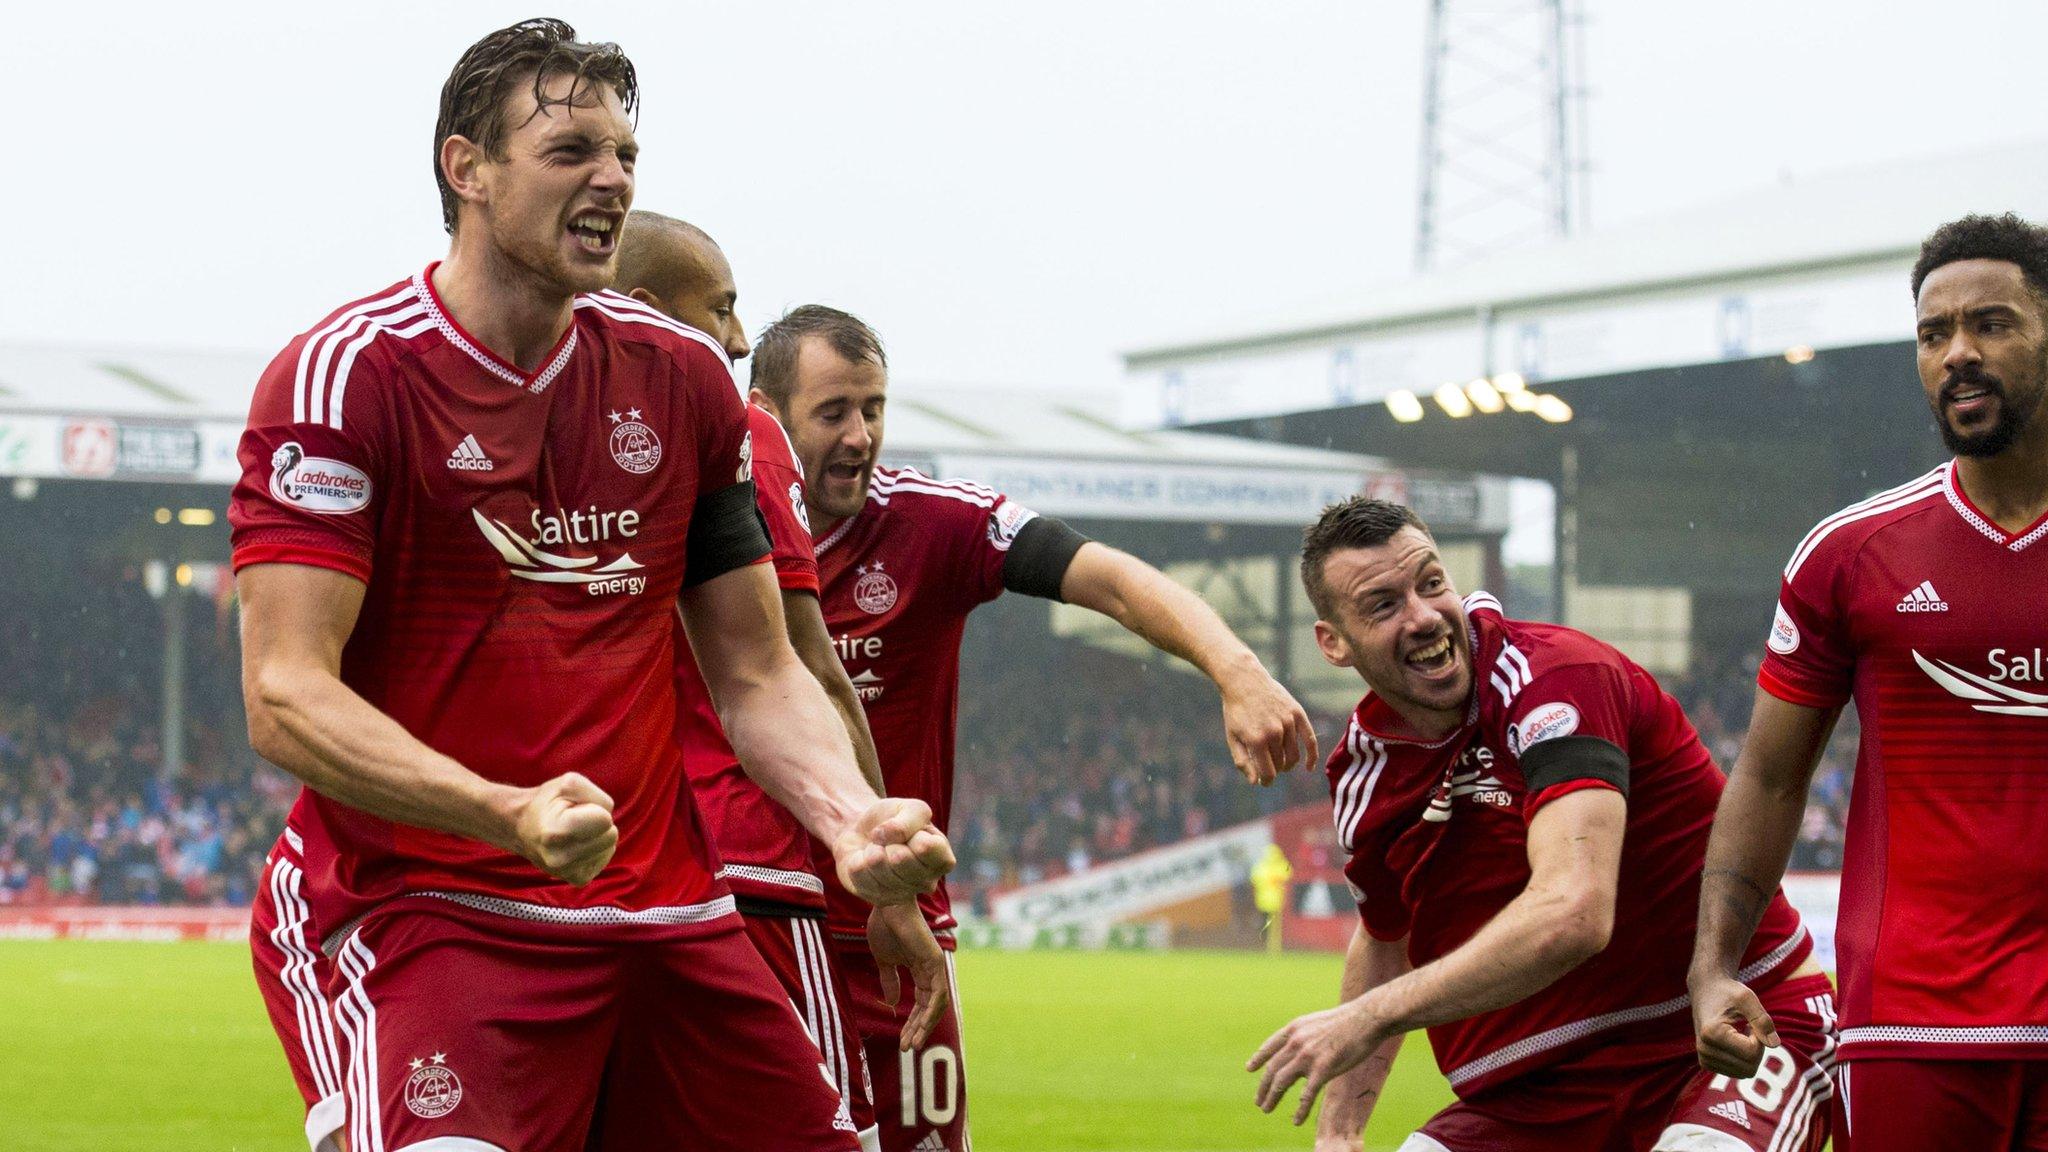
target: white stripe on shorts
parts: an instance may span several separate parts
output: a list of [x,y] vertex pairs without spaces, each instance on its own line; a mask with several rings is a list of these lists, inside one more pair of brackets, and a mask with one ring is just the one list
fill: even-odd
[[826,1062],[833,1070],[835,1082],[844,1100],[851,1106],[852,1088],[850,1069],[847,1062],[845,1037],[831,978],[830,961],[826,951],[819,922],[814,919],[794,920],[803,933],[803,942],[811,954],[819,1006],[819,1016],[823,1025],[821,1043]]
[[1807,1078],[1803,1076],[1795,1082],[1788,1102],[1782,1109],[1777,1130],[1767,1147],[1765,1152],[1784,1152],[1804,1148],[1806,1135],[1817,1103]]
[[353,934],[343,943],[336,960],[349,985],[336,1006],[336,1014],[350,1042],[347,1093],[351,1152],[385,1152],[381,1129],[381,1101],[378,1088],[376,1013],[364,987],[365,977],[375,966],[375,957],[361,942],[359,934]]
[[[959,1091],[961,1098],[956,1106],[964,1112],[965,1105],[966,1060],[964,1038],[964,1018],[958,986],[954,952],[945,950],[944,955],[947,970],[948,986],[951,997],[950,1010],[955,1021],[956,1051],[960,1066],[959,1077]],[[963,1152],[972,1152],[971,1132],[967,1121],[963,1116],[961,1127]]]
[[340,1059],[332,1021],[332,1010],[314,973],[320,958],[306,942],[304,929],[311,915],[301,895],[302,873],[290,860],[280,857],[272,861],[270,892],[278,922],[268,936],[286,958],[276,975],[293,998],[300,1040],[318,1094],[323,1100],[341,1093]]

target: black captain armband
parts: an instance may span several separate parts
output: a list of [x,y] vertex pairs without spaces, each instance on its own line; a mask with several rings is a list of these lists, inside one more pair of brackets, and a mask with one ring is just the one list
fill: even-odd
[[695,587],[726,573],[750,565],[770,554],[771,545],[758,509],[754,484],[749,479],[701,497],[693,510],[686,543],[686,573],[683,587]]
[[1090,542],[1088,538],[1061,521],[1043,516],[1035,516],[1018,529],[1004,562],[1002,576],[1004,587],[1013,592],[1053,600],[1061,600],[1061,588],[1065,574],[1081,547]]
[[1544,740],[1524,750],[1519,757],[1528,793],[1533,796],[1555,786],[1579,780],[1597,780],[1610,785],[1627,796],[1629,781],[1629,758],[1625,751],[1609,741],[1591,735],[1571,735]]

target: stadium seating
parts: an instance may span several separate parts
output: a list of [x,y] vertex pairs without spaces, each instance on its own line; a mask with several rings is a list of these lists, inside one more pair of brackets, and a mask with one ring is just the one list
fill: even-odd
[[[65,589],[23,590],[0,614],[0,785],[0,904],[245,904],[296,790],[295,783],[254,756],[244,740],[231,606],[190,597],[186,764],[167,774],[162,769],[156,644],[162,614],[131,571],[108,570]],[[959,776],[951,825],[961,861],[954,885],[960,905],[984,911],[991,892],[1087,867],[1325,797],[1321,771],[1293,773],[1268,790],[1245,787],[1228,764],[1214,695],[1203,681],[1172,668],[1045,637],[1022,659],[1015,648],[972,633],[963,660]],[[1703,659],[1694,675],[1671,683],[1720,763],[1731,763],[1745,726],[1754,677],[1753,662]],[[1838,868],[1855,736],[1851,717],[1824,757],[1793,864],[1808,869]],[[1325,749],[1340,735],[1343,716],[1317,715]]]

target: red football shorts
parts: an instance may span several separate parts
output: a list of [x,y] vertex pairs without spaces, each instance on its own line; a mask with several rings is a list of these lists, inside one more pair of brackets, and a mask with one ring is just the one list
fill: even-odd
[[[796,1007],[819,1049],[825,1052],[832,1077],[848,1109],[848,1119],[855,1130],[865,1133],[876,1125],[871,1078],[843,972],[826,945],[823,919],[748,913],[743,915],[748,935]],[[805,1051],[797,1059],[815,1060],[815,1053]]]
[[[857,1152],[858,1140],[840,1114],[839,1097],[798,1015],[726,903],[691,909],[690,923],[617,922],[617,909],[562,910],[510,903],[490,912],[431,896],[411,896],[385,904],[347,935],[335,955],[330,995],[344,1043],[349,1152],[400,1152],[415,1145],[466,1152],[630,1152],[658,1147],[708,1152]],[[791,1060],[790,1053],[808,1050],[810,1061]]]
[[269,856],[253,905],[250,941],[256,983],[307,1108],[305,1130],[312,1152],[340,1152],[337,1138],[343,1125],[343,1054],[325,989],[329,968],[303,896],[303,861],[295,844],[296,834],[288,830]]
[[872,1074],[876,1116],[882,1152],[970,1152],[960,1001],[952,951],[946,953],[952,1005],[925,1046],[913,1052],[899,1052],[901,1031],[912,1009],[913,987],[908,970],[898,970],[901,996],[893,1009],[884,1001],[879,968],[862,940],[835,939],[835,957],[844,973],[855,1017]]
[[1846,1134],[1837,1132],[1836,1152],[1918,1152],[1923,1149],[1993,1149],[2014,1152],[2048,1152],[2048,1061],[1961,1061],[1860,1059],[1844,1065],[1838,1075],[1841,1099],[1846,1113]]
[[1627,1046],[1608,1048],[1519,1077],[1445,1109],[1400,1147],[1399,1152],[1820,1152],[1828,1140],[1833,1090],[1831,1076],[1836,1036],[1832,988],[1826,976],[1817,974],[1784,981],[1762,994],[1783,1045],[1769,1051],[1757,1075],[1741,1082],[1701,1070],[1692,1054],[1644,1060]]

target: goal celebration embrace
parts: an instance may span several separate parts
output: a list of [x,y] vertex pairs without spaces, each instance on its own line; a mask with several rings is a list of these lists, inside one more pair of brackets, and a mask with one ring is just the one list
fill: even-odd
[[[330,315],[278,354],[255,392],[231,514],[252,744],[307,785],[271,855],[254,916],[256,976],[306,1102],[306,1136],[315,1149],[954,1149],[970,1147],[966,1067],[947,886],[959,648],[968,614],[1008,590],[1094,610],[1213,680],[1236,767],[1258,784],[1318,754],[1308,716],[1207,604],[1151,567],[981,485],[880,466],[889,379],[882,339],[855,315],[822,306],[795,307],[750,343],[736,317],[736,273],[708,232],[674,217],[634,211],[638,77],[626,54],[546,19],[495,31],[466,51],[444,85],[435,156],[449,254]],[[863,698],[846,663],[889,690]]]
[[[22,220],[0,298],[0,889],[0,1148],[63,1152],[1278,1152],[2048,1152],[2048,104],[2037,97],[2048,6],[1957,0],[1913,18],[1841,0],[1678,13],[1608,0],[1202,5],[573,7],[560,15],[361,0],[350,8],[88,1],[31,16],[8,71],[73,110],[0,184]],[[1394,90],[1419,96],[1416,142],[1387,127]],[[86,203],[92,228],[52,228],[52,193]]]
[[[635,207],[639,79],[628,56],[554,21],[526,21],[472,45],[445,83],[435,153],[448,255],[330,314],[279,354],[255,393],[232,509],[251,742],[307,786],[269,859],[252,936],[258,981],[300,1087],[314,1149],[832,1148],[967,1152],[971,1111],[949,889],[960,644],[974,609],[1008,591],[1092,610],[1211,681],[1235,766],[1256,785],[1319,755],[1308,715],[1206,603],[1150,566],[986,485],[883,464],[890,366],[881,335],[851,312],[805,304],[747,337],[735,268],[703,227]],[[1361,496],[1330,506],[1305,533],[1299,569],[1321,655],[1367,688],[1327,763],[1335,834],[1358,911],[1336,1008],[1296,1018],[1254,1053],[1258,1106],[1271,1112],[1295,1083],[1320,1147],[1357,1149],[1405,1033],[1423,1030],[1457,1100],[1408,1137],[1402,1150],[1786,1150],[1927,1148],[1969,1129],[1973,1147],[2031,1147],[2048,1122],[2040,948],[2029,800],[1982,806],[2041,759],[2025,702],[1946,717],[1957,701],[2026,701],[1967,671],[1973,642],[2021,650],[2035,615],[1997,589],[2048,587],[2029,545],[2048,501],[2048,238],[2016,219],[1971,217],[1936,232],[1914,273],[1920,375],[1954,462],[1823,521],[1788,564],[1748,737],[1726,779],[1680,706],[1641,665],[1585,631],[1510,617],[1493,595],[1457,590],[1428,523],[1402,504]],[[1854,697],[1866,719],[1843,902],[1841,993],[1813,957],[1811,932],[1777,889],[1816,760],[1840,707]]]

